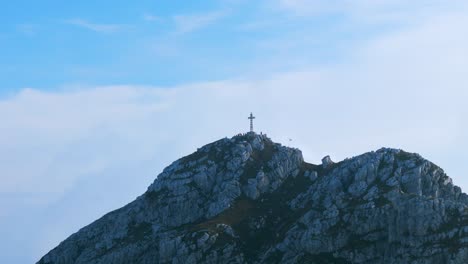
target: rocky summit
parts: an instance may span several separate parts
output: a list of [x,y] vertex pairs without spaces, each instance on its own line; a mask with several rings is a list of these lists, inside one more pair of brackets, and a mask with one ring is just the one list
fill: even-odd
[[89,263],[305,263],[468,263],[468,198],[439,167],[417,155],[394,149],[382,149],[335,163],[327,156],[319,166],[304,161],[300,150],[273,143],[266,135],[251,133],[220,140],[202,147],[192,154],[176,161],[162,171],[145,193],[129,204],[106,215],[72,235],[38,261],[39,264]]

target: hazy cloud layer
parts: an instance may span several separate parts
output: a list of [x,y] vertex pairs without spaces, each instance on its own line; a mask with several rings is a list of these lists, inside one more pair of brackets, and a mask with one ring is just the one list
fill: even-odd
[[95,23],[82,19],[70,19],[65,21],[66,24],[68,24],[76,26],[93,31],[101,33],[113,33],[121,30],[125,28],[125,26],[120,24],[101,24]]
[[215,11],[213,12],[204,13],[200,14],[180,15],[173,16],[173,19],[176,26],[177,33],[188,33],[200,29],[209,25],[224,17],[227,13],[223,11]]

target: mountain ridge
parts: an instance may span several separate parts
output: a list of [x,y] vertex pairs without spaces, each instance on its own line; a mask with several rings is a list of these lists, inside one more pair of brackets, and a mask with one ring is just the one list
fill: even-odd
[[127,205],[109,213],[72,235],[43,257],[38,263],[273,263],[464,263],[468,258],[468,198],[439,167],[416,154],[394,149],[384,148],[335,163],[328,160],[319,166],[304,161],[300,150],[275,143],[265,135],[258,135],[253,132],[219,140],[201,147],[197,151],[174,162],[163,170],[143,195]]

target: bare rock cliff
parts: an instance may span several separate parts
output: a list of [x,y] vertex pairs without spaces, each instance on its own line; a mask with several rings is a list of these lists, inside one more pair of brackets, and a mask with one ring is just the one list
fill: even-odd
[[166,168],[149,187],[145,193],[129,204],[106,215],[72,235],[37,262],[43,264],[91,263],[340,263],[468,263],[468,198],[439,167],[417,155],[394,149],[382,149],[336,163],[327,158],[322,166],[304,162],[300,151],[273,142],[264,135],[250,133],[208,144],[189,156],[183,157]]

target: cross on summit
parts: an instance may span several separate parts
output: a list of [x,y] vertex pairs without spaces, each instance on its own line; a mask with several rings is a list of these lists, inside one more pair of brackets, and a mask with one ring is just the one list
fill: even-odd
[[253,129],[253,119],[255,119],[255,118],[252,113],[251,113],[249,117],[247,118],[250,119],[250,132],[254,132]]

